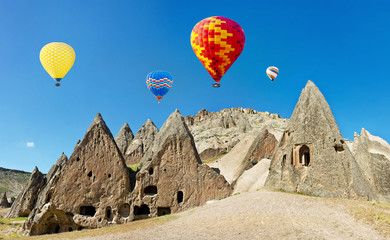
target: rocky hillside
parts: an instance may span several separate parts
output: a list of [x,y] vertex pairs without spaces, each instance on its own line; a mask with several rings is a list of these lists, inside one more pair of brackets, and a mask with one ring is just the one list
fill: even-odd
[[239,108],[224,109],[218,112],[210,112],[204,109],[200,111],[194,116],[186,116],[185,120],[191,132],[194,137],[197,149],[202,160],[206,160],[228,152],[249,133],[259,129],[265,128],[273,134],[275,135],[276,139],[280,139],[283,132],[287,128],[288,119],[283,119],[277,114],[271,114],[267,112],[259,112],[252,109],[239,107]]
[[[218,112],[210,112],[204,109],[200,111],[194,116],[187,116],[184,118],[194,139],[201,160],[205,162],[216,159],[231,151],[233,147],[249,134],[257,130],[264,128],[274,135],[279,140],[288,123],[288,119],[281,118],[278,114],[273,114],[266,112],[259,112],[251,108],[238,108],[224,109]],[[115,140],[126,161],[127,165],[139,163],[144,154],[152,144],[158,132],[157,128],[149,118],[135,136],[127,123],[125,123],[115,138]],[[7,192],[8,197],[16,196],[21,192],[28,181],[31,173],[15,170],[0,168],[0,193]]]
[[29,178],[31,173],[17,170],[13,170],[0,167],[0,193],[2,193],[7,192],[7,196],[10,197],[16,197],[22,190]]
[[345,140],[342,136],[330,108],[323,95],[313,82],[308,81],[289,120],[281,118],[278,114],[262,113],[251,109],[235,108],[222,110],[218,112],[209,112],[203,109],[194,116],[183,117],[178,110],[171,114],[159,131],[149,118],[135,136],[126,122],[115,139],[99,113],[88,129],[82,141],[78,142],[70,158],[62,155],[46,176],[35,169],[23,191],[14,202],[8,217],[28,217],[23,226],[23,235],[35,235],[57,233],[92,228],[96,228],[180,212],[190,208],[202,205],[208,201],[221,199],[234,195],[265,189],[288,191],[323,197],[345,198],[369,201],[390,202],[389,167],[390,144],[363,129],[360,136],[356,135],[353,142]]

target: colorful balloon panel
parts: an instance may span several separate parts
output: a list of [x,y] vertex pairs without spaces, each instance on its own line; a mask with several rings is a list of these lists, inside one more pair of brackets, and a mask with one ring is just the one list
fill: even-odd
[[46,45],[41,49],[40,54],[40,60],[44,68],[49,74],[53,79],[57,81],[59,86],[59,81],[64,77],[74,64],[75,58],[75,52],[72,47],[65,43],[61,42],[53,42]]
[[219,16],[215,16],[204,19],[195,25],[191,34],[191,45],[196,55],[212,77],[217,82],[219,82],[223,76],[240,55],[245,45],[245,37],[244,32],[240,25],[231,19]]
[[277,67],[271,66],[272,67],[268,67],[266,71],[266,73],[271,80],[272,81],[274,81],[277,76],[279,73],[279,69]]
[[170,73],[163,71],[154,71],[150,73],[149,73],[146,78],[146,84],[149,90],[155,95],[159,102],[160,104],[160,101],[167,92],[168,92],[172,85],[173,81],[173,79]]

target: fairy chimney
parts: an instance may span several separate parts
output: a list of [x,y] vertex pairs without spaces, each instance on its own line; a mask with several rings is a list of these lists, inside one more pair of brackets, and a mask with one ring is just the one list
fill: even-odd
[[78,229],[102,227],[114,223],[120,223],[129,221],[130,207],[129,203],[130,195],[130,181],[129,172],[126,167],[125,162],[119,150],[110,131],[106,125],[100,114],[97,114],[93,122],[88,129],[82,141],[76,146],[74,151],[61,172],[61,174],[51,188],[50,196],[47,200],[48,202],[32,213],[23,226],[26,234],[33,235],[70,231]]
[[306,86],[303,90],[289,122],[288,129],[285,133],[281,141],[271,162],[271,168],[266,183],[266,188],[298,192],[312,195],[321,196],[343,198],[363,199],[365,200],[375,198],[362,174],[362,172],[348,148],[340,132],[335,119],[328,104],[320,91],[313,82],[308,81]]
[[229,184],[222,175],[219,174],[206,165],[202,164],[195,146],[194,140],[181,114],[176,110],[168,119],[164,124],[155,139],[153,146],[145,155],[141,162],[142,167],[136,177],[136,186],[133,192],[133,203],[132,214],[135,219],[158,216],[177,212],[194,206],[198,206],[209,200],[224,198],[230,195],[232,190]]
[[154,123],[149,118],[142,126],[138,132],[136,134],[134,138],[130,144],[127,148],[125,153],[124,156],[127,165],[138,164],[144,155],[149,149],[153,144],[153,142],[158,132],[158,130]]
[[133,133],[128,124],[129,123],[125,123],[121,128],[115,138],[115,141],[121,153],[124,154],[127,148],[130,144],[134,137]]
[[23,217],[27,217],[33,209],[37,200],[39,193],[45,184],[45,179],[44,175],[39,171],[37,167],[35,167],[29,179],[22,192],[18,196],[12,205],[9,214],[6,216],[9,218]]
[[9,208],[11,206],[9,202],[8,201],[6,194],[6,193],[5,191],[2,199],[0,203],[0,207],[3,208]]

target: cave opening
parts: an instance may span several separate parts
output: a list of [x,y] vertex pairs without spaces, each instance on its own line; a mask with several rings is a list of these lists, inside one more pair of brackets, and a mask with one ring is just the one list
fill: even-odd
[[94,216],[96,212],[96,211],[95,207],[91,206],[81,206],[80,209],[80,215],[89,216]]
[[171,214],[171,210],[170,207],[159,207],[157,208],[158,212],[158,216],[162,216]]
[[157,194],[157,187],[155,186],[149,186],[144,189],[144,193],[147,195],[153,195]]
[[177,193],[177,201],[179,204],[183,202],[183,193],[184,192],[180,191]]

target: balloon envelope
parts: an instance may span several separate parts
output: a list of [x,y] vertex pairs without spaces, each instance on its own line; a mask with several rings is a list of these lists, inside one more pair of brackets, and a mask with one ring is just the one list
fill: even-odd
[[279,73],[279,69],[277,67],[271,66],[267,68],[266,73],[271,80],[273,82]]
[[244,32],[240,25],[231,19],[219,16],[215,16],[204,19],[196,24],[191,33],[191,45],[196,55],[214,80],[214,81],[218,83],[226,72],[241,54],[245,44],[245,37]]
[[41,49],[40,54],[40,60],[42,64],[45,69],[53,79],[57,81],[57,86],[59,86],[60,80],[64,77],[74,64],[75,58],[75,53],[72,47],[65,43],[61,42],[53,42],[46,45]]
[[168,92],[172,85],[173,81],[171,74],[165,71],[154,71],[150,73],[149,73],[146,78],[146,84],[149,90],[155,95],[159,102],[160,104],[160,101],[167,92]]

